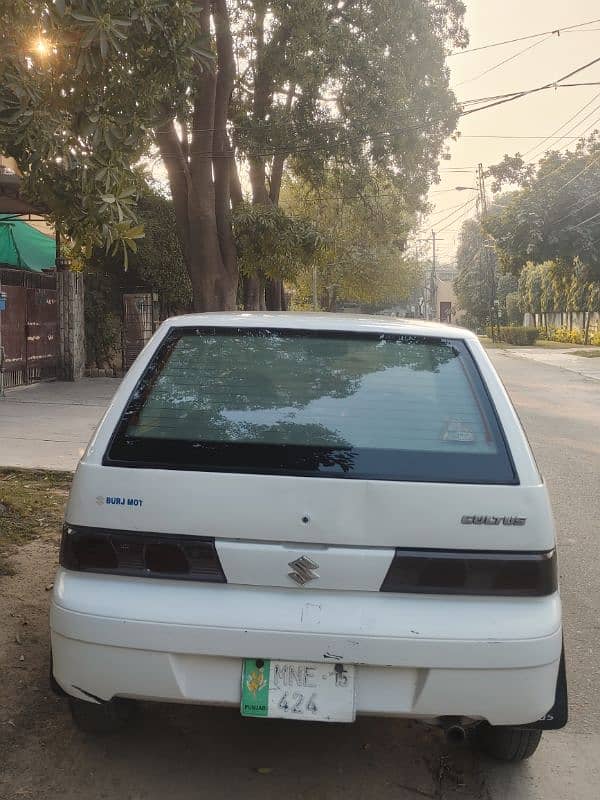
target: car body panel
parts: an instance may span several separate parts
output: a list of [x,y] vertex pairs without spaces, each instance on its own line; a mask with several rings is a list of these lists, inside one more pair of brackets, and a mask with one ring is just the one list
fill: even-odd
[[[397,548],[543,552],[555,548],[555,531],[547,492],[511,401],[475,334],[454,327],[386,318],[328,314],[224,313],[186,316],[165,321],[125,377],[78,466],[66,514],[69,525],[112,530],[213,537],[228,584],[215,585],[160,579],[131,578],[59,570],[54,589],[51,619],[55,679],[69,693],[82,698],[119,696],[219,704],[239,703],[242,659],[252,657],[322,662],[332,659],[357,665],[357,712],[435,718],[445,715],[467,716],[497,724],[527,724],[541,718],[553,705],[562,645],[560,595],[525,598],[380,593],[379,589]],[[173,328],[196,326],[393,334],[463,341],[472,355],[498,417],[518,478],[517,485],[410,482],[321,476],[265,475],[103,465],[111,438],[152,354]],[[304,557],[316,566],[302,586],[290,575],[295,561]]]

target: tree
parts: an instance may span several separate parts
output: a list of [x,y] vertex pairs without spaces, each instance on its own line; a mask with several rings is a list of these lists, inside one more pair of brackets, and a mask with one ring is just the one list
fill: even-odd
[[501,196],[494,206],[486,221],[486,228],[494,239],[500,261],[504,268],[517,274],[528,260],[538,263],[550,260],[567,266],[572,271],[577,260],[589,267],[593,277],[600,278],[600,160],[600,137],[595,133],[588,138],[580,141],[574,150],[564,153],[553,151],[546,153],[535,169],[525,165],[521,157],[505,158],[503,163],[489,169],[495,180],[494,188],[499,189],[508,184],[520,183],[521,188]]
[[[240,273],[247,282],[257,280],[283,293],[283,281],[293,281],[297,276],[299,271],[310,266],[318,261],[325,244],[323,237],[313,223],[306,217],[288,214],[280,208],[273,205],[254,205],[243,202],[235,211],[233,217],[233,227],[238,257]],[[271,297],[270,308],[281,304],[281,298]]]
[[177,233],[176,220],[172,202],[142,186],[138,206],[139,221],[144,225],[145,235],[140,241],[137,252],[131,254],[127,271],[123,270],[122,262],[118,255],[107,255],[103,248],[95,248],[90,258],[81,264],[85,277],[85,313],[87,360],[100,368],[109,364],[120,367],[122,296],[124,292],[157,292],[163,316],[190,311],[192,303],[192,290]]
[[13,0],[2,5],[0,27],[0,148],[15,158],[25,176],[27,190],[34,201],[51,212],[60,229],[73,238],[77,247],[89,250],[100,242],[122,249],[124,257],[142,234],[136,223],[135,208],[137,185],[132,169],[152,139],[150,126],[157,123],[170,101],[175,102],[185,90],[189,72],[207,67],[212,56],[199,47],[199,32],[192,3],[180,2],[171,10],[165,3],[77,1]]
[[[518,279],[513,275],[509,273],[505,273],[497,276],[496,300],[497,300],[500,322],[511,323],[519,322],[519,313],[515,306],[514,299],[518,297]],[[511,301],[508,300],[511,296]]]
[[331,169],[323,178],[319,187],[314,189],[306,180],[298,179],[284,181],[281,200],[284,209],[309,218],[321,236],[321,245],[312,262],[298,272],[293,281],[298,305],[313,305],[313,266],[316,270],[318,301],[324,310],[334,310],[339,300],[358,302],[369,305],[385,305],[405,300],[420,278],[416,263],[405,257],[407,236],[415,223],[415,216],[407,210],[401,191],[383,174],[372,173],[360,194],[343,194],[346,177]]
[[497,258],[490,237],[486,235],[479,219],[468,219],[462,225],[456,259],[458,271],[454,286],[460,308],[465,312],[465,324],[479,330],[492,321],[492,308],[497,289],[497,277],[498,273]]
[[462,46],[467,39],[462,24],[464,5],[458,0],[290,0],[177,0],[9,0],[0,10],[0,148],[17,158],[32,197],[50,210],[60,229],[86,250],[102,242],[127,254],[143,234],[136,217],[136,187],[130,167],[155,145],[167,170],[180,239],[197,311],[236,306],[238,269],[230,215],[243,199],[234,157],[248,165],[254,203],[277,205],[282,176],[288,168],[317,182],[324,169],[335,161],[359,186],[363,175],[375,166],[394,178],[413,208],[422,207],[427,186],[437,179],[437,164],[446,137],[453,131],[458,113],[444,61],[448,46]]
[[[149,0],[77,0],[53,2],[14,0],[4,4],[0,19],[0,148],[14,156],[26,176],[26,187],[35,201],[50,211],[60,230],[74,239],[76,246],[90,253],[93,246],[103,243],[126,254],[143,234],[136,217],[137,186],[131,168],[154,142],[158,144],[169,173],[180,240],[193,288],[195,309],[235,307],[237,274],[231,230],[227,220],[230,205],[229,176],[230,163],[225,134],[228,104],[234,73],[225,0],[168,3]],[[174,121],[178,118],[182,131],[194,130],[180,138]]]
[[[278,205],[285,169],[314,187],[321,186],[333,163],[344,178],[343,192],[363,191],[373,168],[387,176],[403,194],[403,205],[413,210],[424,209],[423,198],[431,182],[437,181],[437,163],[445,138],[453,131],[458,113],[448,85],[448,72],[444,63],[447,43],[463,46],[467,38],[462,23],[464,4],[457,0],[430,1],[402,0],[304,0],[292,3],[287,0],[247,0],[231,10],[234,48],[240,67],[232,99],[233,136],[238,151],[248,162],[253,204]],[[247,282],[246,299],[249,305],[260,305],[262,288],[259,276]],[[272,302],[282,297],[280,287],[271,287]]]

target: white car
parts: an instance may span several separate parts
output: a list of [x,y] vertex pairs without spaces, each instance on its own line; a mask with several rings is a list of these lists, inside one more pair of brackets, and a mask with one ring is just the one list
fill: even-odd
[[109,731],[126,723],[137,700],[237,706],[245,716],[344,722],[363,714],[412,718],[444,727],[452,737],[468,736],[489,754],[515,761],[532,755],[544,728],[563,727],[568,716],[554,527],[547,493],[513,406],[474,333],[438,324],[368,316],[243,312],[180,316],[163,324],[125,377],[78,467],[71,492],[51,608],[53,686],[69,695],[74,721],[86,730]]

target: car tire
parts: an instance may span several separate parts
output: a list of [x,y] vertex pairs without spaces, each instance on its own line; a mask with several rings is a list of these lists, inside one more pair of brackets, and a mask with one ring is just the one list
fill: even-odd
[[535,753],[540,742],[542,734],[541,730],[504,726],[492,726],[486,723],[481,723],[474,728],[471,734],[471,740],[475,747],[487,755],[504,762],[519,762],[529,758]]
[[70,713],[75,724],[82,732],[101,735],[116,733],[125,728],[132,721],[136,708],[135,704],[131,701],[118,698],[107,702],[100,703],[88,702],[69,696]]
[[53,665],[52,652],[50,652],[49,677],[49,684],[52,691],[56,696],[65,697],[68,695],[56,680],[54,676],[53,669]]

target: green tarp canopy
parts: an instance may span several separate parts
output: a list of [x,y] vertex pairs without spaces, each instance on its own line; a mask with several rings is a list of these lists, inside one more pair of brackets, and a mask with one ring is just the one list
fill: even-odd
[[40,232],[15,215],[5,214],[0,214],[0,266],[5,266],[37,272],[47,269],[55,268],[56,246],[53,238]]

